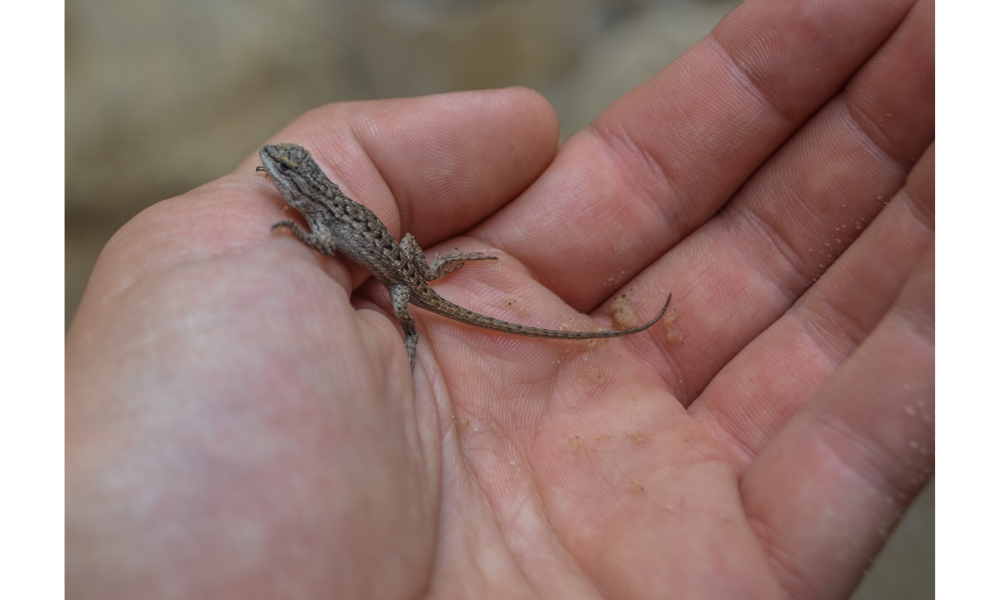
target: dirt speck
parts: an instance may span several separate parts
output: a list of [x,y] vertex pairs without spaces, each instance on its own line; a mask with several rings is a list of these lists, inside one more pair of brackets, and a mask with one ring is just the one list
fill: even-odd
[[626,433],[626,437],[627,437],[635,443],[640,444],[645,441],[645,434],[641,431],[631,431]]
[[673,344],[680,343],[684,340],[681,331],[677,328],[676,324],[678,317],[678,313],[675,307],[672,306],[662,318],[663,327],[665,327],[667,332],[666,336],[668,342]]
[[578,383],[583,386],[588,387],[595,387],[601,385],[603,382],[603,376],[602,372],[599,368],[592,366],[585,366],[580,369],[578,377]]
[[511,309],[517,314],[522,316],[526,316],[530,314],[527,308],[520,304],[517,300],[512,297],[506,297],[504,300]]
[[613,325],[615,329],[627,329],[636,327],[639,323],[634,306],[627,294],[624,293],[615,298],[612,304],[612,313]]

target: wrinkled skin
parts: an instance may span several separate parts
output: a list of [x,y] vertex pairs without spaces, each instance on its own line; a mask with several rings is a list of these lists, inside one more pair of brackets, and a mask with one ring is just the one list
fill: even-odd
[[270,140],[303,144],[346,193],[374,210],[397,238],[410,231],[428,251],[480,251],[499,256],[498,265],[471,265],[433,284],[444,297],[484,314],[545,327],[611,327],[611,301],[624,293],[639,322],[656,313],[668,291],[675,299],[663,322],[639,335],[595,343],[526,339],[479,330],[414,309],[421,338],[413,375],[385,290],[343,257],[322,257],[270,225],[290,215],[252,156],[230,175],[144,211],[118,232],[103,252],[67,337],[67,595],[71,598],[412,598],[416,597],[711,598],[841,598],[849,594],[897,519],[934,471],[934,7],[932,2],[828,2],[747,2],[732,13],[704,40],[559,147],[555,113],[539,94],[517,89],[324,106],[299,118]]

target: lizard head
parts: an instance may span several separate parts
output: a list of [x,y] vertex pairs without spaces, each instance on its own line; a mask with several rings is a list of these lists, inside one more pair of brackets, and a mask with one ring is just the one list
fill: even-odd
[[287,204],[306,214],[316,209],[317,198],[321,198],[331,184],[319,167],[311,157],[308,151],[298,145],[288,143],[263,146],[259,153],[263,166],[256,167],[258,171],[265,170]]

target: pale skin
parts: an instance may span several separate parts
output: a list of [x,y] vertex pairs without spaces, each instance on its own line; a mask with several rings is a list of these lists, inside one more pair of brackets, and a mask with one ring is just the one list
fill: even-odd
[[453,248],[499,256],[495,264],[469,265],[432,284],[442,296],[483,314],[550,327],[612,326],[610,302],[625,292],[641,317],[657,313],[668,290],[674,299],[663,322],[640,334],[596,343],[521,338],[485,331],[414,309],[421,340],[413,373],[385,290],[349,261],[319,255],[270,225],[289,216],[270,181],[255,173],[253,155],[229,176],[146,210],[115,235],[100,258],[66,340],[66,595],[71,598],[411,598],[415,597],[842,598],[850,593],[896,520],[934,471],[934,11],[932,2],[832,2],[744,4],[679,60],[611,107],[560,147],[555,114],[539,94],[517,89],[326,106],[302,116],[271,139],[304,145],[347,194],[371,208],[397,238],[410,231],[430,255]]

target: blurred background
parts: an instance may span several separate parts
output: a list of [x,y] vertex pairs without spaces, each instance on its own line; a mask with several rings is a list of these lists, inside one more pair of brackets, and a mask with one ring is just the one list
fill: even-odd
[[[421,95],[441,92],[522,85],[540,91],[558,111],[563,139],[580,129],[619,96],[651,76],[703,36],[738,2],[731,0],[287,0],[67,0],[66,5],[66,327],[71,320],[97,256],[110,236],[141,209],[224,175],[286,123],[307,110],[329,102]],[[910,511],[852,598],[934,598],[933,481]]]

